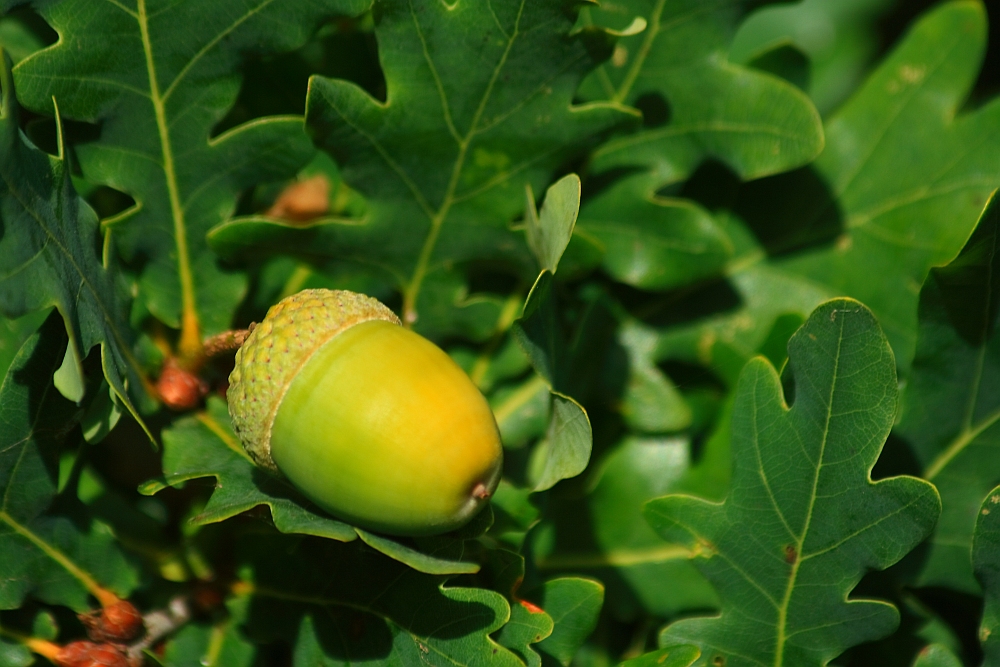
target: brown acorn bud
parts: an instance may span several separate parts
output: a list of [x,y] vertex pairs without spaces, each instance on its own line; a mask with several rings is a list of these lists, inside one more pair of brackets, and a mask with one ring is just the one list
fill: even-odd
[[265,215],[294,222],[306,222],[321,217],[327,213],[330,207],[330,183],[324,175],[320,174],[288,186],[280,195]]
[[144,628],[143,618],[139,611],[127,600],[120,600],[108,605],[99,611],[79,615],[81,622],[86,626],[89,638],[95,641],[118,643],[127,643],[137,638],[142,632]]
[[197,374],[181,368],[175,358],[169,358],[165,363],[156,384],[157,392],[162,402],[170,409],[179,411],[190,410],[196,407],[208,391],[208,386]]
[[127,656],[116,646],[109,644],[100,644],[88,641],[76,641],[64,646],[54,660],[57,667],[131,667]]
[[143,630],[143,618],[135,606],[126,600],[121,600],[117,603],[106,607],[102,610],[101,619],[104,632],[108,641],[127,642],[137,638]]

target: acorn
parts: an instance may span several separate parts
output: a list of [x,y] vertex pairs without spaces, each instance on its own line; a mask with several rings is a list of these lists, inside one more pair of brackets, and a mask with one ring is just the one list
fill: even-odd
[[399,318],[378,300],[350,291],[315,289],[300,292],[275,304],[238,350],[227,395],[233,426],[254,463],[283,476],[320,508],[356,526],[395,535],[427,535],[450,531],[466,523],[480,510],[498,485],[502,463],[502,445],[491,407],[463,370],[436,345],[401,325]]

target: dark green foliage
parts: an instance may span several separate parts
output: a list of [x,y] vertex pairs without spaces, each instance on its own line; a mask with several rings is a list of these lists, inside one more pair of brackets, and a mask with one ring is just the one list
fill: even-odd
[[[148,633],[120,644],[148,665],[261,667],[366,664],[455,667],[810,667],[943,667],[1000,665],[1000,464],[994,434],[1000,409],[1000,356],[996,342],[1000,165],[1000,112],[988,25],[995,2],[667,0],[0,0],[0,667],[49,663],[61,646],[87,637],[85,614],[127,599],[144,614]],[[405,539],[366,531],[316,508],[282,477],[254,466],[231,427],[225,394],[233,357],[224,337],[260,321],[271,304],[304,288],[349,289],[375,295],[454,358],[488,399],[505,445],[503,478],[485,511],[448,534]]]

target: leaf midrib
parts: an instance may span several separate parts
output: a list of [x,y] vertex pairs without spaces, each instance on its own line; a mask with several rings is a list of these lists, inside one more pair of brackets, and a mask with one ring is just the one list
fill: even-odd
[[[667,0],[657,0],[656,4],[650,13],[647,29],[637,55],[619,88],[609,100],[621,104],[627,98],[644,65],[650,51],[660,33],[686,22],[704,13],[713,11],[717,8],[711,5],[702,7],[676,17],[667,24],[661,25],[662,16]],[[606,65],[601,65],[600,72],[607,78]]]
[[412,0],[408,3],[416,32],[420,35],[423,54],[437,85],[442,106],[442,113],[453,137],[457,142],[459,150],[441,205],[431,218],[431,226],[425,239],[409,283],[404,287],[402,320],[405,327],[412,327],[417,318],[416,302],[443,224],[454,202],[455,194],[468,150],[472,140],[479,131],[478,125],[497,80],[519,35],[520,25],[526,0],[521,0],[519,6],[512,33],[507,40],[507,44],[501,57],[494,69],[464,137],[457,136],[457,130],[451,121],[450,109],[439,79],[436,68],[423,40],[418,18]]
[[150,89],[150,96],[161,146],[162,164],[169,198],[177,256],[178,273],[181,290],[181,334],[179,346],[182,357],[195,358],[201,351],[200,323],[196,308],[195,292],[186,232],[186,221],[181,201],[174,162],[173,152],[165,108],[165,99],[160,93],[148,27],[146,0],[137,0],[138,12],[136,18],[139,26]]
[[[795,560],[792,565],[785,593],[778,608],[778,618],[774,667],[784,667],[783,657],[786,640],[786,630],[788,610],[800,567],[803,560],[803,546],[809,531],[817,496],[818,484],[828,440],[832,415],[833,400],[836,390],[844,331],[844,318],[840,317],[839,329],[836,352],[833,357],[833,364],[832,378],[826,406],[826,413],[819,453],[816,463],[814,477],[805,520],[801,533],[795,544]],[[833,309],[832,314],[836,315],[837,311]]]

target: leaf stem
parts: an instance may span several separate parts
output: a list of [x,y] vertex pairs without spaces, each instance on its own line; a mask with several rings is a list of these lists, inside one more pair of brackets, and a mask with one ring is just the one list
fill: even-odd
[[6,628],[0,627],[0,636],[9,638],[23,645],[33,652],[44,657],[49,660],[54,662],[61,650],[61,647],[53,642],[43,639],[23,634]]
[[179,343],[179,349],[182,359],[196,358],[201,352],[200,324],[198,316],[186,234],[186,224],[177,181],[171,142],[163,97],[160,92],[153,56],[145,0],[138,0],[138,20],[146,63],[150,89],[150,98],[153,106],[163,159],[162,165],[171,209],[177,253],[178,272],[181,291],[181,335]]
[[823,428],[823,432],[804,523],[800,535],[796,537],[796,542],[794,546],[793,560],[785,592],[778,609],[777,631],[775,652],[774,667],[784,667],[784,651],[788,638],[786,631],[788,620],[788,612],[800,567],[803,561],[803,547],[810,530],[816,501],[820,475],[830,432],[833,404],[836,393],[844,334],[844,323],[841,317],[839,335],[837,341],[837,349],[833,359],[833,366],[831,382],[826,404],[826,413]]
[[931,481],[959,454],[977,437],[1000,420],[1000,409],[989,415],[973,428],[963,430],[944,451],[937,456],[926,469],[924,473],[924,479]]
[[636,80],[660,30],[660,21],[666,0],[658,0],[650,14],[649,22],[639,50],[618,90],[610,100],[622,104],[630,92]]
[[0,510],[0,520],[10,526],[13,531],[31,543],[49,558],[64,568],[67,572],[81,583],[86,590],[98,600],[102,607],[117,603],[120,599],[116,594],[102,587],[92,576],[70,560],[67,556],[44,540],[28,528],[19,523],[4,510]]

